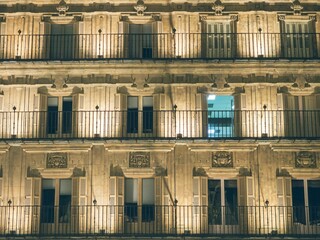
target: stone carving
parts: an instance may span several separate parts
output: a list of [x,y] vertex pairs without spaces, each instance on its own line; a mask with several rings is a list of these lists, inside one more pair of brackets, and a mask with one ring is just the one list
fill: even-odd
[[129,168],[150,168],[150,153],[146,152],[130,152],[129,155]]
[[278,17],[278,21],[284,21],[286,17],[284,14],[279,14]]
[[47,161],[46,166],[48,168],[67,168],[67,153],[48,153],[47,157]]
[[137,12],[138,17],[139,16],[143,16],[144,14],[144,12],[147,8],[145,5],[143,0],[138,0],[137,3],[138,4],[134,6],[134,8]]
[[315,154],[310,152],[306,152],[304,151],[296,154],[295,165],[296,168],[316,168],[316,161]]
[[301,11],[303,10],[303,6],[301,4],[299,0],[294,0],[291,6],[291,8],[294,12],[294,15],[301,15]]
[[213,11],[215,11],[215,15],[219,15],[218,16],[222,15],[222,12],[224,9],[225,8],[220,0],[216,0],[213,5],[212,8]]
[[218,151],[220,152],[213,153],[212,163],[212,167],[225,167],[230,168],[228,167],[233,167],[233,154],[229,152],[223,151]]
[[59,3],[59,4],[56,8],[59,13],[60,16],[65,16],[67,11],[69,10],[69,7],[64,0],[61,0]]

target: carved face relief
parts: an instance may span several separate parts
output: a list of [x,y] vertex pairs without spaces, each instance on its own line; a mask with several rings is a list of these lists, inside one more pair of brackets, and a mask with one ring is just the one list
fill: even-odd
[[47,158],[47,162],[46,167],[49,168],[67,168],[67,153],[48,153]]
[[213,154],[212,163],[212,167],[220,167],[218,168],[225,167],[233,167],[233,154],[229,152],[224,151],[220,151]]
[[150,168],[150,153],[146,152],[130,152],[129,155],[129,168]]
[[300,152],[296,154],[295,165],[296,168],[316,168],[316,161],[315,154],[310,152],[307,152],[303,151],[305,152]]

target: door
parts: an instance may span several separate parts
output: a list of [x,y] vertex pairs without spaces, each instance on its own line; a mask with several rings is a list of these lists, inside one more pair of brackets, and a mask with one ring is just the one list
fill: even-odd
[[40,232],[50,234],[58,234],[70,232],[71,228],[71,210],[72,188],[72,179],[42,179],[41,200],[40,223]]
[[232,26],[229,22],[223,23],[225,22],[214,22],[212,23],[208,23],[206,27],[207,27],[207,31],[204,36],[207,44],[206,45],[206,53],[208,58],[229,58],[233,57],[233,50],[234,46],[232,46],[233,41],[232,38],[233,37],[232,32]]
[[154,231],[155,215],[155,195],[154,178],[126,178],[125,181],[125,229],[126,233],[151,233]]
[[67,136],[72,133],[72,107],[73,105],[72,96],[67,96],[63,97],[48,97],[47,115],[47,134],[52,136],[56,135],[61,136]]
[[74,53],[76,40],[77,35],[73,34],[75,29],[74,24],[51,24],[51,28],[50,49],[50,59],[66,60],[71,59],[75,56],[75,51]]
[[145,59],[148,58],[152,58],[153,52],[153,41],[154,43],[153,37],[154,39],[152,32],[152,24],[130,24],[129,27],[129,58],[141,58]]
[[230,179],[224,179],[218,180],[214,179],[210,179],[208,182],[208,215],[209,231],[217,233],[234,233],[239,231],[238,226],[238,199],[237,180]]
[[283,28],[284,28],[283,45],[284,57],[293,58],[307,58],[312,57],[316,53],[315,44],[314,34],[312,34],[313,28],[311,22],[293,22],[291,23],[284,23]]

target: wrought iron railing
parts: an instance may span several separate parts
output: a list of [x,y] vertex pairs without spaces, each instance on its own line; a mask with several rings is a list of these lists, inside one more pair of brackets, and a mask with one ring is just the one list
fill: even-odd
[[165,33],[143,34],[105,34],[101,33],[93,34],[66,34],[62,35],[46,34],[24,34],[21,33],[12,35],[0,35],[0,60],[66,60],[123,59],[233,59],[318,59],[320,55],[320,34],[310,33],[291,34],[287,33],[283,34],[279,33],[230,33],[226,34],[220,33]]
[[303,111],[293,110],[243,110],[221,111],[179,110],[157,111],[113,111],[98,110],[94,111],[51,112],[43,111],[22,111],[0,112],[0,139],[55,139],[59,138],[68,139],[89,139],[93,138],[114,139],[122,139],[126,138],[141,139],[174,139],[178,138],[201,139],[225,139],[266,138],[296,138],[315,139],[320,138],[320,110],[307,110]]
[[[320,236],[320,207],[303,207],[251,206],[240,206],[232,208],[228,206],[217,207],[207,206],[171,206],[148,205],[148,209],[143,206],[120,206],[100,205],[47,207],[35,206],[0,206],[0,236],[7,235],[22,235],[47,236],[51,235],[60,236],[65,235],[69,236],[76,235],[150,235],[205,235],[209,236],[220,235],[242,235],[246,236],[253,235],[257,236],[261,235],[286,236],[294,235],[305,236]],[[303,213],[305,221],[300,221],[301,217],[297,213]]]

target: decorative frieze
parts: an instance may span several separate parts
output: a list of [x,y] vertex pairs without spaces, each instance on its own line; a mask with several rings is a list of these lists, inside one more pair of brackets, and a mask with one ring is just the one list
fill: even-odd
[[48,153],[47,158],[46,168],[67,168],[68,164],[67,155],[67,153],[63,153],[57,152],[59,153]]
[[296,168],[316,168],[316,159],[315,154],[311,152],[307,152],[303,151],[296,154],[295,165]]
[[130,152],[129,155],[129,168],[150,168],[150,153],[148,152]]
[[220,168],[222,167],[229,168],[233,167],[233,154],[230,152],[222,151],[217,152],[213,153],[212,162],[212,167],[216,167]]

